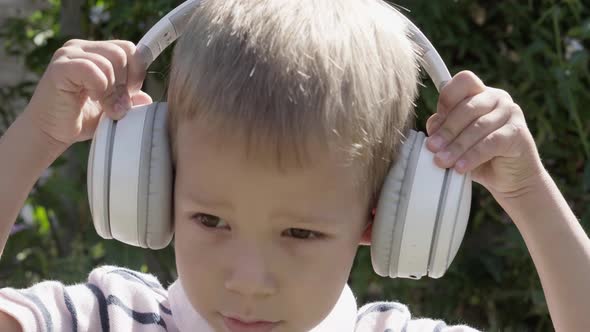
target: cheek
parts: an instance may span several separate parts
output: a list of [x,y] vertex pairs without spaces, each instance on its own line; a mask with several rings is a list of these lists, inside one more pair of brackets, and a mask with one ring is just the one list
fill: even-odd
[[203,241],[199,241],[198,236],[185,221],[185,224],[177,224],[175,236],[175,244],[174,248],[178,275],[189,300],[194,310],[208,320],[215,314],[215,308],[219,308],[219,291],[223,286],[218,260],[215,250],[211,250],[212,247]]
[[[193,277],[196,275],[203,277],[217,273],[218,264],[220,260],[219,256],[220,254],[216,248],[215,243],[211,243],[210,239],[203,238],[202,234],[196,230],[196,226],[192,225],[190,221],[183,220],[176,224],[175,235],[175,251],[178,273],[185,272]],[[204,280],[202,278],[198,280]]]
[[316,254],[296,263],[288,270],[291,284],[284,288],[285,305],[291,313],[293,318],[300,324],[295,330],[301,331],[310,329],[320,323],[330,312],[338,300],[347,281],[354,258],[356,247],[349,244],[339,243],[340,244],[322,248]]

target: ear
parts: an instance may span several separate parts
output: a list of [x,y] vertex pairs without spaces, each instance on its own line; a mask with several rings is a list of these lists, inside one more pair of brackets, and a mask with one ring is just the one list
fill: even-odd
[[359,242],[359,245],[370,246],[371,244],[371,234],[372,230],[373,220],[370,220],[367,225],[363,233]]
[[371,245],[371,241],[372,227],[375,217],[376,213],[376,208],[372,208],[368,217],[369,219],[359,242],[359,245],[369,246]]

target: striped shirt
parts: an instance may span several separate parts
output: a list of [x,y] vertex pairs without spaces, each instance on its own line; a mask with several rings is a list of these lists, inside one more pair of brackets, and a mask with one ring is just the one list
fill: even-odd
[[[56,281],[47,281],[39,283],[27,289],[18,290],[11,288],[0,289],[0,310],[14,317],[22,326],[25,332],[82,331],[159,331],[199,331],[206,332],[213,331],[206,322],[192,307],[183,290],[180,279],[165,289],[155,276],[115,266],[103,266],[92,270],[86,283],[73,285],[65,285]],[[355,297],[349,287],[345,286],[340,298],[332,311],[312,332],[374,332],[410,332],[417,331],[440,332],[477,331],[465,325],[447,326],[444,322],[430,319],[412,319],[408,307],[396,302],[378,302],[366,304],[358,310]]]

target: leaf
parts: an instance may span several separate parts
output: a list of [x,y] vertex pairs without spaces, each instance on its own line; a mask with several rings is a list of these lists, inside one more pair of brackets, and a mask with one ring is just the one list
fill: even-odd
[[39,227],[38,232],[40,235],[44,235],[48,234],[50,227],[50,222],[48,216],[47,210],[42,206],[36,206],[35,209],[34,217],[34,221],[38,224]]

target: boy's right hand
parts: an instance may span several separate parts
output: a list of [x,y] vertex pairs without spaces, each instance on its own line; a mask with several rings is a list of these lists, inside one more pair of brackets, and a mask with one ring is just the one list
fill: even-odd
[[133,43],[126,41],[98,41],[72,40],[56,51],[25,111],[36,126],[57,143],[69,146],[74,143],[92,138],[100,117],[103,112],[115,120],[120,120],[132,106],[151,103],[152,99],[145,93],[140,90],[146,70],[135,55],[136,48]]

